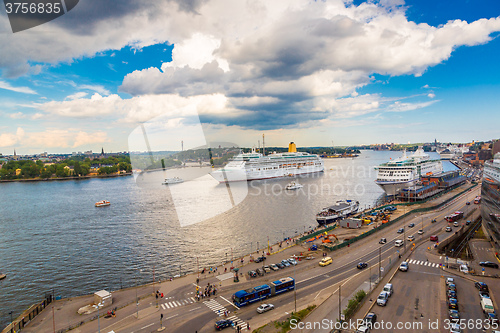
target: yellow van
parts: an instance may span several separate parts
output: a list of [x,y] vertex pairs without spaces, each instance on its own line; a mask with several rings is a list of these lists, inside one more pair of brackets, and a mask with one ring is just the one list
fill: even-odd
[[326,266],[332,263],[333,261],[331,257],[326,257],[322,259],[319,263],[320,266]]

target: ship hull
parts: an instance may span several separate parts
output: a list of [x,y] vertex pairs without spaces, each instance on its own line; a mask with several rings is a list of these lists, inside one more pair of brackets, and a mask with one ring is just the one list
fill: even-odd
[[407,189],[412,187],[416,185],[418,181],[418,179],[408,181],[404,182],[386,182],[376,181],[376,184],[382,188],[388,197],[389,196],[394,196],[401,192],[403,189]]
[[284,169],[264,171],[259,172],[243,169],[217,170],[211,173],[212,177],[221,183],[227,182],[238,181],[243,181],[260,180],[278,178],[286,177],[290,177],[309,174],[319,173],[324,171],[324,166],[323,165],[319,166],[314,166],[292,169]]

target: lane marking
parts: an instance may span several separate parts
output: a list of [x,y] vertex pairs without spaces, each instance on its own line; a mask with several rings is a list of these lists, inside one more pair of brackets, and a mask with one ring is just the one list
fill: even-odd
[[233,303],[229,301],[225,298],[222,296],[219,297],[224,300],[225,300],[225,301],[239,310],[240,308]]
[[[166,320],[167,320],[175,317],[179,315],[177,314],[174,315],[166,318]],[[152,325],[152,324],[151,323],[151,325]]]
[[187,312],[192,312],[193,311],[201,308],[201,306],[199,307],[197,307],[190,310]]
[[150,324],[141,328],[141,330],[149,327],[155,324],[153,323]]

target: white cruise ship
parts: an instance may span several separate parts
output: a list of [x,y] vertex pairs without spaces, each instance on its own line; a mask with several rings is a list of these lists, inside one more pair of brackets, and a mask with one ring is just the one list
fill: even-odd
[[226,166],[211,173],[212,177],[220,182],[239,181],[247,181],[261,179],[266,179],[306,174],[320,172],[324,171],[324,164],[322,159],[317,155],[304,152],[297,152],[295,144],[292,142],[289,146],[289,152],[283,153],[274,153],[266,156],[256,152],[253,148],[251,153],[245,153],[236,155]]
[[406,151],[403,152],[403,156],[382,164],[376,168],[378,171],[377,178],[375,182],[385,191],[388,196],[392,196],[397,194],[403,189],[412,187],[419,181],[421,176],[424,175],[437,174],[443,172],[443,168],[441,160],[434,160],[419,147],[414,154],[407,156]]
[[493,160],[491,161],[485,161],[483,175],[485,179],[489,179],[493,181],[493,182],[500,183],[500,153],[496,153]]

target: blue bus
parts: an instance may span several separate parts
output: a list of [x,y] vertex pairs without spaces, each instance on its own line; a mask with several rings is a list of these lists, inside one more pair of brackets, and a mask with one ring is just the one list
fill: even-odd
[[252,288],[245,290],[241,290],[235,293],[232,297],[234,304],[239,307],[268,298],[287,291],[295,289],[295,281],[292,277],[287,277],[272,282],[268,285],[263,285]]

